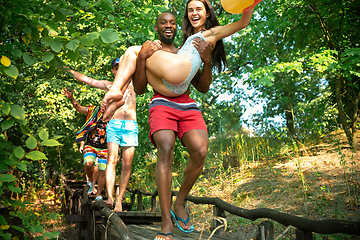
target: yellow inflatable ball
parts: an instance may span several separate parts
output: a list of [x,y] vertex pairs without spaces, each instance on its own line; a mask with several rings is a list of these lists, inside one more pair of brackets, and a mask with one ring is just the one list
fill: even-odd
[[257,5],[257,4],[261,2],[261,0],[221,0],[221,5],[223,6],[224,10],[230,13],[235,14],[243,13]]

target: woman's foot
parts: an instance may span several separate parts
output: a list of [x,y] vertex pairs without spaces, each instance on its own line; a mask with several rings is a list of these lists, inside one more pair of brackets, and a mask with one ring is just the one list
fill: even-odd
[[125,103],[125,101],[123,98],[123,94],[120,92],[108,92],[104,97],[101,103],[101,112],[103,112],[103,121],[105,121],[105,122],[110,120],[118,108],[122,107]]

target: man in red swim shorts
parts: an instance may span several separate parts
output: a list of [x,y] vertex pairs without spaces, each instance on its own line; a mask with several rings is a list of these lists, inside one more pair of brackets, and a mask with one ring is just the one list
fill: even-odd
[[[169,239],[173,232],[172,216],[174,218],[179,229],[184,232],[190,232],[194,230],[194,226],[190,223],[184,206],[186,197],[189,192],[202,171],[207,153],[208,145],[208,136],[207,129],[200,110],[196,105],[195,101],[189,97],[190,91],[188,88],[185,93],[177,97],[167,97],[155,92],[155,93],[149,105],[149,116],[150,136],[151,140],[158,150],[158,158],[155,173],[162,217],[162,221],[161,232],[156,235],[155,239]],[[187,166],[184,171],[184,178],[173,206],[171,206],[171,184],[172,176],[171,167],[173,160],[176,136],[180,139],[181,143],[186,147],[190,155]],[[195,39],[193,43],[195,47],[199,52],[202,60],[204,63],[202,72],[197,74],[191,82],[196,89],[205,94],[209,89],[212,80],[211,65],[211,53],[214,46],[201,39]],[[176,32],[176,21],[174,16],[168,12],[164,12],[157,17],[155,31],[157,31],[162,46],[161,50],[176,53],[178,49],[174,45],[174,39]],[[145,93],[147,84],[145,68],[145,60],[159,49],[154,42],[148,41],[143,44],[137,59],[136,71],[133,77],[134,90],[139,95]]]

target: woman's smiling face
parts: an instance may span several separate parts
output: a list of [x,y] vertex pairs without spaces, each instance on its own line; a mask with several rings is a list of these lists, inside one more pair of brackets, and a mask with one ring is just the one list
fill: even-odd
[[196,33],[201,30],[205,30],[205,23],[207,18],[210,13],[208,14],[207,14],[205,6],[201,1],[194,0],[190,2],[189,2],[187,7],[188,19],[193,27],[194,29],[194,33]]

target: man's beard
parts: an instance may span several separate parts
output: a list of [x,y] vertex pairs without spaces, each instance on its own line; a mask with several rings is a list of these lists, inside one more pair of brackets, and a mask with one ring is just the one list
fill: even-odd
[[168,38],[163,35],[158,31],[158,35],[160,36],[160,41],[166,44],[172,44],[174,41],[176,34],[176,28],[171,38]]

